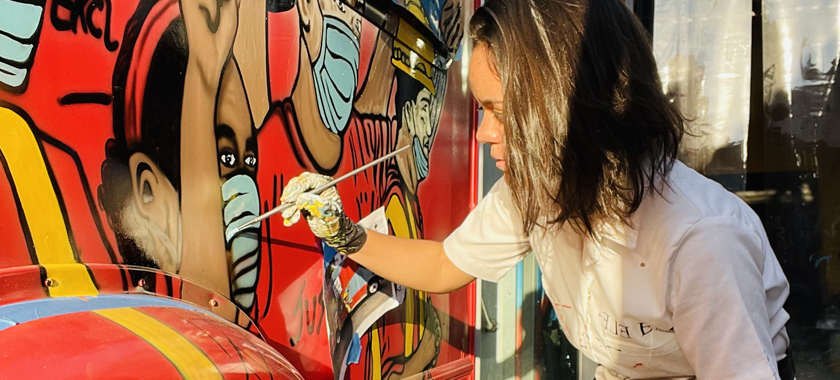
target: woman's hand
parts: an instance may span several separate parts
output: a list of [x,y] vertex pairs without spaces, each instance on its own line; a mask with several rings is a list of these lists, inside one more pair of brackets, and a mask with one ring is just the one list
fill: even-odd
[[290,226],[298,222],[302,214],[306,219],[312,232],[330,246],[336,249],[339,253],[346,254],[354,253],[360,250],[366,241],[368,232],[362,227],[357,225],[348,218],[344,212],[342,203],[335,187],[331,187],[318,194],[314,194],[309,192],[332,181],[332,177],[306,172],[288,182],[281,197],[281,204],[289,204],[293,206],[283,211],[284,225]]
[[240,0],[181,0],[182,11],[187,34],[189,50],[189,60],[196,63],[205,85],[212,88],[218,86],[222,70],[230,56],[238,25],[238,12]]

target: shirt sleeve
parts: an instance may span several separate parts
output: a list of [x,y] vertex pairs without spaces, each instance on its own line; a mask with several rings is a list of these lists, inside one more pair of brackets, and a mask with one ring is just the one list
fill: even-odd
[[474,277],[494,282],[499,280],[530,252],[530,241],[523,231],[523,222],[511,199],[509,188],[502,177],[493,187],[464,221],[444,242],[444,249],[449,259],[462,271]]
[[766,297],[762,279],[765,253],[758,234],[734,218],[719,217],[703,219],[688,230],[673,256],[670,298],[673,315],[674,330],[678,342],[699,380],[777,379],[776,357],[770,334],[769,318],[765,304]]

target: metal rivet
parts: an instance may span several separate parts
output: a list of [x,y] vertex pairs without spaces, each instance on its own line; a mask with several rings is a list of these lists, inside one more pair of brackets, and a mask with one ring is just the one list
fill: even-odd
[[643,261],[640,265],[641,267],[645,267],[645,263]]
[[219,305],[218,301],[214,299],[211,299],[209,302],[210,306],[213,307],[218,307]]
[[57,281],[54,280],[50,278],[47,278],[44,283],[46,287],[54,287],[58,285]]

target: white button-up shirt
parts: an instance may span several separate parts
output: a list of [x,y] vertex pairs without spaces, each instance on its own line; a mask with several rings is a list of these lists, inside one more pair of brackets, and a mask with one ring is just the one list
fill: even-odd
[[532,250],[542,270],[544,287],[553,304],[562,328],[570,342],[589,358],[600,364],[596,378],[600,380],[624,379],[675,378],[720,380],[735,379],[778,379],[776,361],[784,358],[789,342],[784,326],[789,317],[782,307],[789,293],[788,283],[770,247],[760,220],[743,201],[717,184],[677,161],[660,193],[648,194],[628,223],[600,224],[596,230],[597,238],[585,237],[569,228],[548,230],[537,228],[527,237],[522,230],[522,221],[512,202],[509,188],[502,178],[444,244],[445,251],[453,263],[466,273],[484,280],[497,281]]

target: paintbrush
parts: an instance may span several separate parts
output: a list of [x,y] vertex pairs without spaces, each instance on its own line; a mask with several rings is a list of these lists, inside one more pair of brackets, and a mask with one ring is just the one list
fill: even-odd
[[[354,176],[359,173],[371,167],[395,156],[411,147],[411,145],[408,145],[360,167],[348,173],[306,193],[311,193],[318,194],[344,180]],[[284,211],[289,208],[294,207],[294,204],[290,203],[286,203],[276,207],[269,211],[258,216],[246,223],[236,229],[235,234],[279,212]]]

